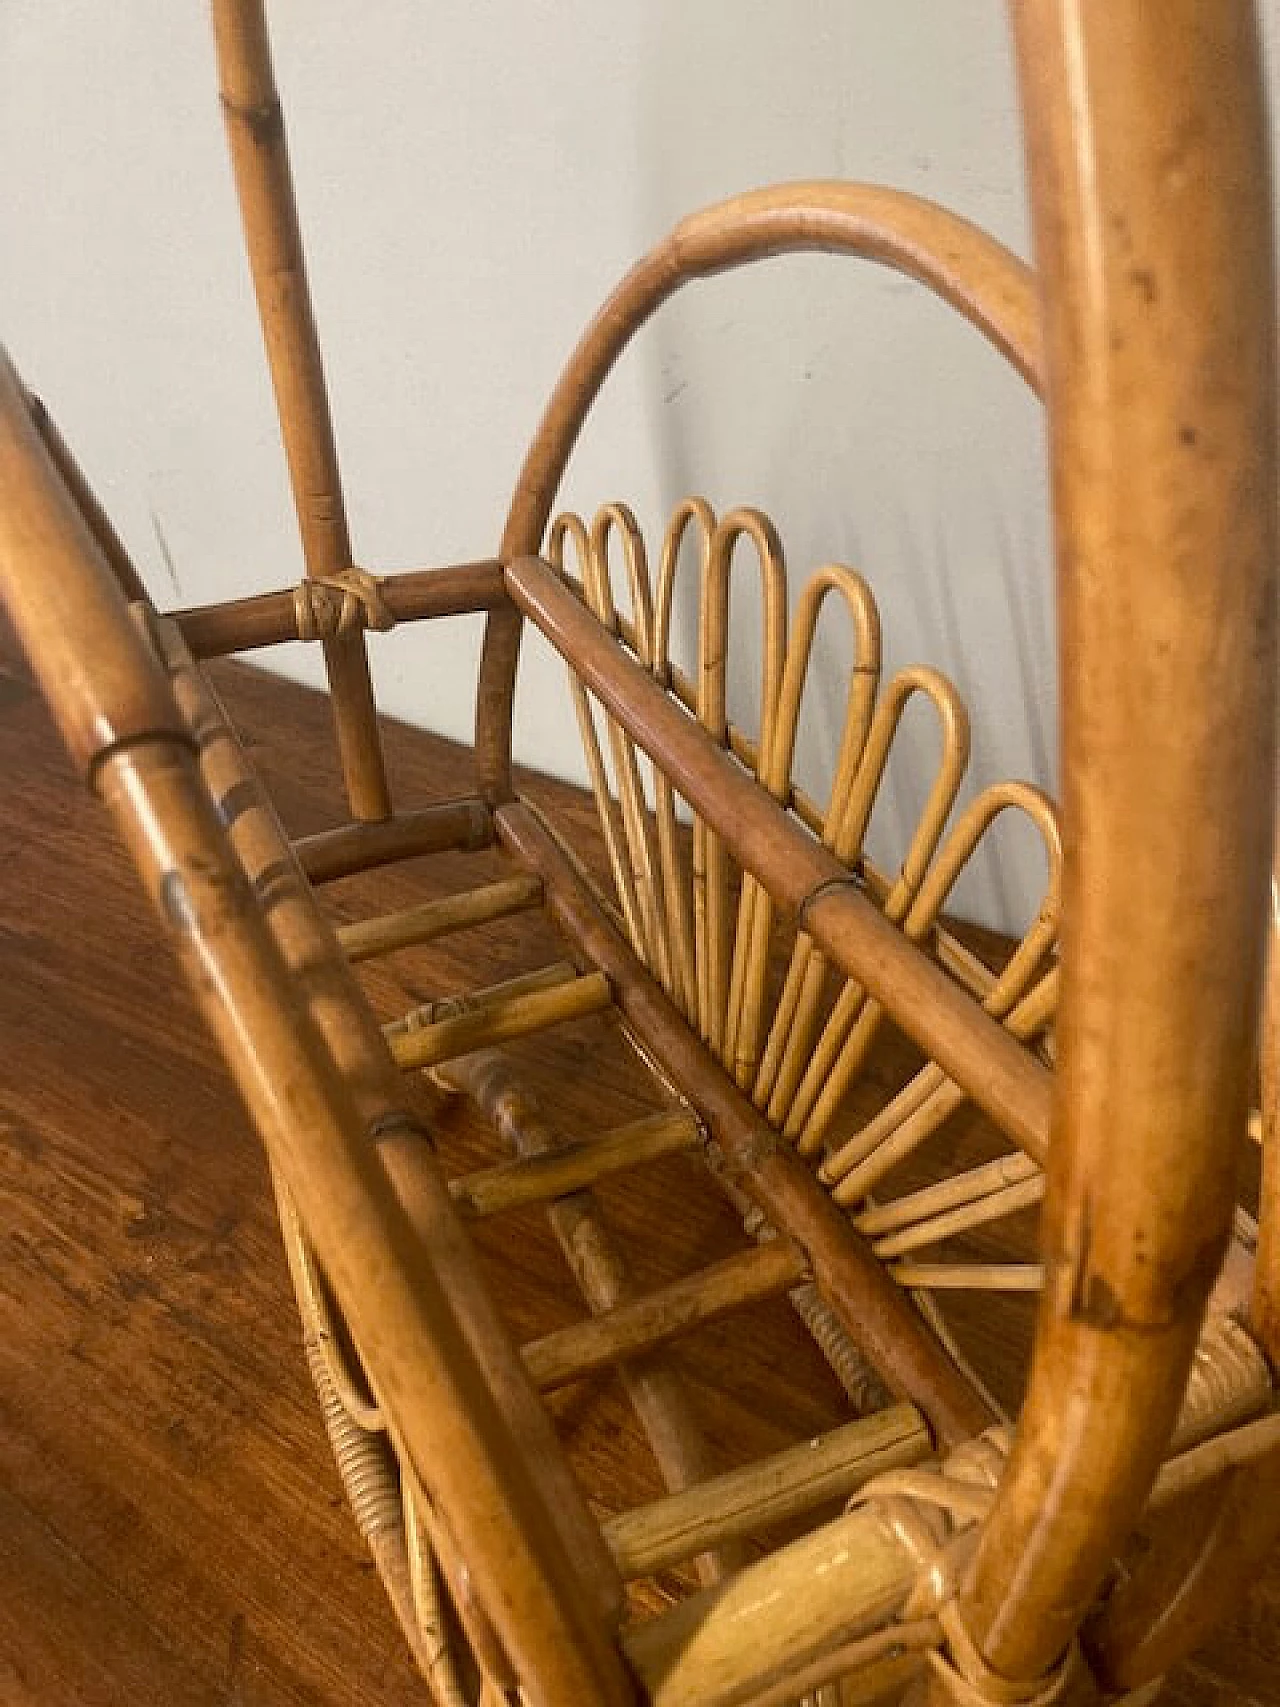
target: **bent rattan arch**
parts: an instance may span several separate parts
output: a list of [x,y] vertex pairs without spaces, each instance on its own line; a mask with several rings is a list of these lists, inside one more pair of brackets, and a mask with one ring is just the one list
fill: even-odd
[[[1274,791],[1275,451],[1274,277],[1256,21],[1245,1],[1013,6],[1036,235],[1036,273],[953,215],[896,192],[825,183],[757,191],[686,221],[625,279],[583,336],[532,443],[496,558],[383,578],[358,567],[351,548],[261,6],[214,0],[223,102],[309,577],[302,587],[161,618],[48,415],[7,364],[0,376],[0,589],[68,744],[126,842],[266,1145],[320,1406],[362,1532],[437,1700],[719,1704],[817,1699],[1069,1703],[1145,1691],[1210,1627],[1277,1534],[1275,1011],[1264,1009],[1260,1110],[1252,1111]],[[764,515],[687,500],[654,542],[623,503],[552,519],[557,486],[585,415],[626,341],[687,280],[793,248],[831,249],[898,267],[960,310],[1045,398],[1050,429],[1062,646],[1063,810],[1014,780],[955,810],[972,736],[956,689],[924,664],[882,682],[879,616],[862,566],[821,565],[791,613],[783,543]],[[745,1469],[718,1468],[669,1346],[689,1330],[786,1295],[849,1397],[845,1424]],[[324,646],[353,821],[291,844],[199,666],[200,657],[290,639]],[[488,613],[477,697],[476,795],[393,810],[378,740],[365,631],[466,611]],[[608,863],[593,871],[513,786],[510,729],[520,630],[531,620],[567,663]],[[742,1247],[697,1273],[641,1289],[593,1191],[675,1154],[699,1155],[743,1221]],[[641,1055],[653,1106],[626,1126],[568,1141],[523,1078],[513,1042],[592,1016]],[[358,967],[537,906],[560,934],[561,958],[378,1022]],[[669,1494],[600,1521],[543,1396],[600,1370],[615,1370],[649,1438]],[[538,1204],[569,1255],[590,1314],[517,1348],[494,1307],[466,1222]],[[1030,825],[1046,851],[1046,894],[1005,966],[990,971],[957,941],[943,913],[952,884],[987,835],[1012,816]],[[505,863],[473,888],[336,930],[320,900],[324,883],[375,865],[447,849]],[[865,838],[907,704],[918,701],[937,721],[940,754],[925,808],[890,871],[868,857]],[[1006,1416],[947,1306],[975,1290],[995,1309],[1031,1293],[1037,1314],[1024,1403]],[[842,608],[851,639],[838,750],[819,798],[792,775],[817,630]],[[724,683],[733,586],[749,556],[763,585],[759,728],[734,721]],[[482,1110],[500,1147],[493,1164],[451,1179],[432,1141],[448,1098]],[[888,1020],[917,1044],[924,1062],[886,1090],[865,1072]],[[657,1613],[628,1587],[690,1560],[702,1584]],[[968,1103],[988,1118],[989,1150],[956,1161],[945,1123]],[[691,670],[671,655],[676,583],[698,587]],[[1016,1261],[983,1242],[1039,1208],[1039,1249]],[[1251,1131],[1266,1153],[1258,1222],[1235,1195]]]

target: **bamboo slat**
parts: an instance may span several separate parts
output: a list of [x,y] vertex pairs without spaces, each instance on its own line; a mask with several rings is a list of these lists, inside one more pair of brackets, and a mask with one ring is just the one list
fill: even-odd
[[[679,1490],[706,1479],[714,1465],[713,1450],[699,1419],[680,1370],[661,1351],[623,1361],[617,1372],[645,1432],[668,1489]],[[548,1203],[548,1219],[589,1308],[598,1316],[635,1301],[641,1293],[589,1190],[580,1189]],[[553,1165],[565,1147],[500,1053],[467,1056],[443,1071],[448,1083],[468,1094],[515,1151],[518,1166]],[[742,1563],[739,1547],[729,1542],[702,1554],[696,1564],[701,1581],[712,1583]]]
[[[432,1149],[398,1103],[399,1082],[381,1034],[291,853],[274,813],[216,701],[171,623],[157,626],[157,639],[172,671],[172,682],[186,720],[197,737],[203,781],[264,912],[270,933],[295,983],[296,994],[314,1020],[331,1058],[354,1096],[365,1130],[378,1133],[378,1154],[418,1241],[445,1278],[448,1292],[494,1397],[523,1452],[572,1557],[596,1560],[589,1591],[606,1620],[612,1615],[608,1571],[598,1572],[605,1555],[597,1530],[560,1454],[551,1427],[481,1284],[475,1258],[454,1214]],[[487,1625],[487,1614],[477,1609],[473,1621]]]
[[652,1707],[744,1707],[773,1686],[792,1682],[802,1668],[889,1624],[904,1602],[915,1577],[916,1565],[877,1513],[861,1507],[752,1564],[718,1587],[704,1590],[623,1636],[625,1650]]
[[552,991],[572,982],[578,974],[571,960],[557,960],[468,992],[432,999],[417,1005],[382,1027],[383,1035],[389,1039],[402,1038],[444,1019],[500,1006],[512,999],[533,993]]
[[463,798],[409,811],[375,823],[355,822],[301,837],[294,847],[308,880],[319,885],[383,865],[452,849],[475,850],[490,845],[492,832],[488,811],[479,799]]
[[500,840],[543,880],[547,911],[579,951],[581,961],[608,972],[620,1013],[647,1053],[705,1121],[716,1144],[717,1168],[738,1197],[744,1191],[771,1225],[803,1246],[819,1289],[846,1332],[895,1392],[921,1406],[940,1439],[950,1442],[969,1438],[995,1419],[985,1399],[980,1397],[906,1296],[891,1281],[798,1157],[782,1146],[735,1083],[697,1041],[690,1028],[638,962],[551,835],[525,804],[513,803],[494,814]]
[[586,1188],[606,1178],[670,1155],[695,1149],[702,1140],[697,1118],[688,1111],[674,1110],[645,1117],[586,1141],[566,1144],[549,1153],[521,1157],[450,1181],[450,1190],[461,1211],[468,1216],[487,1217],[535,1202],[546,1202]]
[[[275,85],[262,0],[214,0],[212,11],[222,105],[244,231],[308,575],[323,579],[349,570],[353,561],[335,442],[299,228],[282,113]],[[374,822],[390,815],[390,804],[363,633],[358,628],[323,642],[334,707],[336,734],[353,815]]]
[[316,1247],[389,1406],[400,1418],[414,1462],[429,1467],[433,1486],[451,1518],[483,1596],[533,1693],[569,1705],[587,1689],[624,1702],[629,1693],[557,1529],[535,1491],[528,1458],[516,1448],[456,1315],[457,1303],[422,1250],[351,1099],[313,1031],[297,1014],[278,949],[251,908],[231,914],[227,898],[247,891],[222,852],[221,833],[185,749],[154,742],[124,749],[102,774],[101,788],[163,918],[175,927],[198,994],[275,1160],[293,1190]]
[[450,933],[487,923],[539,904],[542,890],[537,880],[522,875],[384,915],[338,927],[338,941],[349,961],[354,963],[433,940]]
[[529,988],[527,979],[519,981],[523,987],[489,995],[470,1007],[461,1007],[457,999],[445,1004],[459,1010],[419,1024],[401,1019],[386,1031],[396,1064],[405,1070],[429,1068],[466,1053],[525,1036],[554,1025],[598,1013],[610,1005],[612,997],[608,978],[600,972],[574,977],[570,968],[567,976],[557,969],[554,982]]
[[788,1240],[779,1239],[727,1258],[592,1319],[560,1329],[524,1346],[523,1359],[536,1385],[543,1390],[555,1388],[663,1344],[694,1327],[787,1290],[804,1279],[808,1269],[803,1253]]
[[825,1434],[610,1519],[604,1533],[624,1578],[638,1578],[690,1558],[728,1539],[753,1537],[837,1500],[846,1500],[874,1475],[920,1461],[932,1452],[931,1436],[921,1415],[913,1406],[899,1405],[838,1427]]

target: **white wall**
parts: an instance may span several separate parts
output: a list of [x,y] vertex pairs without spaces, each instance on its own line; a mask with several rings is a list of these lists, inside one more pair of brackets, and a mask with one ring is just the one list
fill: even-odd
[[[587,315],[631,259],[685,211],[738,189],[791,176],[846,176],[892,183],[941,200],[1026,253],[1020,149],[1002,7],[921,0],[614,0],[277,1],[270,13],[359,562],[380,569],[442,562],[492,551],[523,448],[559,366]],[[925,659],[953,674],[974,713],[974,783],[1020,774],[1053,786],[1054,662],[1039,408],[976,335],[913,286],[871,266],[804,256],[696,287],[667,309],[611,382],[572,469],[568,496],[585,506],[624,495],[651,528],[686,491],[769,508],[784,534],[794,579],[824,558],[846,558],[868,573],[882,603],[889,664]],[[218,117],[205,8],[166,0],[0,0],[0,328],[21,369],[52,407],[162,604],[202,602],[291,582],[300,566]],[[463,739],[471,732],[472,625],[453,623],[445,644],[412,630],[375,643],[383,703],[394,712]],[[577,743],[557,667],[532,644],[522,667],[521,757],[579,775]],[[973,913],[1013,925],[1034,895],[1037,861],[1008,840],[987,857],[959,899]],[[923,718],[903,746],[875,839],[887,852],[926,782],[931,738]],[[315,654],[288,647],[266,657],[273,668],[314,679]]]

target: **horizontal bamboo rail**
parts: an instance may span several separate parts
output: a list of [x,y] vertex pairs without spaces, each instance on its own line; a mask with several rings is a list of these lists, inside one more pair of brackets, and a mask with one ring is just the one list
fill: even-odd
[[829,960],[865,987],[911,1038],[925,1050],[1022,1149],[1042,1163],[1047,1151],[1050,1074],[963,990],[900,933],[858,889],[847,868],[799,826],[624,650],[545,563],[528,557],[509,566],[507,580],[515,602],[702,817],[717,830],[734,857],[809,933]]
[[[192,607],[172,613],[194,657],[201,659],[293,642],[307,637],[300,632],[298,594],[292,587],[211,605]],[[390,621],[398,623],[485,612],[507,601],[502,565],[493,558],[469,563],[398,572],[377,577],[378,596]]]
[[338,927],[338,941],[348,960],[354,963],[434,940],[451,933],[494,921],[537,905],[541,898],[541,885],[536,879],[521,875],[402,910]]
[[849,1337],[898,1394],[919,1405],[940,1439],[950,1444],[969,1438],[998,1419],[933,1334],[910,1299],[896,1287],[799,1158],[779,1141],[744,1094],[702,1045],[630,949],[552,835],[525,804],[513,802],[494,813],[498,839],[543,880],[546,910],[577,949],[578,964],[598,966],[609,975],[618,1010],[643,1048],[696,1110],[711,1132],[713,1171],[755,1204],[770,1224],[804,1247],[818,1289]]
[[526,990],[488,1000],[473,1009],[454,1013],[411,1030],[389,1032],[388,1038],[396,1064],[405,1070],[431,1068],[458,1056],[522,1037],[554,1025],[590,1016],[611,1006],[612,994],[608,977],[598,972],[560,980],[550,987]]
[[610,1519],[604,1533],[624,1578],[634,1579],[674,1565],[724,1541],[758,1536],[833,1501],[846,1500],[876,1474],[922,1461],[933,1449],[926,1421],[913,1405],[896,1405],[884,1411],[845,1424],[829,1432]]
[[293,848],[310,882],[321,885],[372,868],[438,852],[453,850],[475,851],[491,844],[492,832],[488,809],[477,798],[464,798],[431,805],[370,824],[354,822],[298,838]]
[[807,1276],[807,1265],[803,1253],[789,1241],[780,1238],[728,1257],[608,1312],[549,1334],[523,1347],[524,1362],[536,1386],[545,1392],[664,1344],[695,1327],[788,1290]]
[[697,1149],[702,1137],[697,1118],[688,1111],[675,1110],[644,1117],[587,1141],[568,1143],[544,1154],[524,1156],[452,1180],[449,1188],[461,1213],[474,1218],[487,1217],[538,1202],[547,1202],[582,1190],[616,1174],[636,1168],[669,1155]]

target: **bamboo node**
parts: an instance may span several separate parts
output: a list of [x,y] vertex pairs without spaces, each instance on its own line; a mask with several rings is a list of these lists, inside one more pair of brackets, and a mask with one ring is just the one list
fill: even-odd
[[363,569],[350,567],[334,575],[309,578],[293,589],[297,638],[302,641],[328,641],[349,633],[369,630],[384,632],[394,627],[396,620],[382,593],[383,579]]

